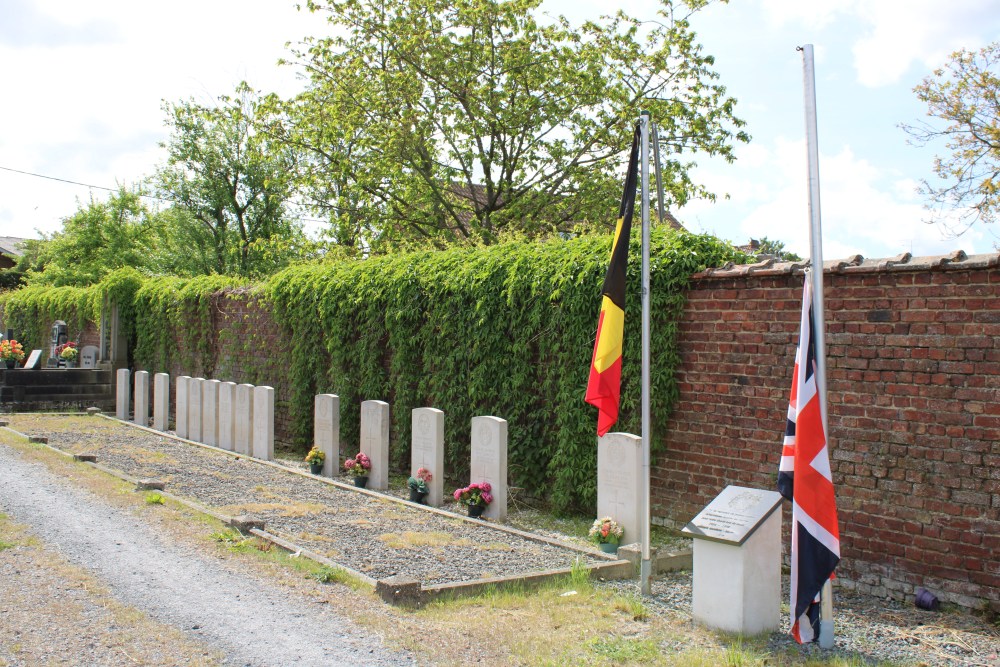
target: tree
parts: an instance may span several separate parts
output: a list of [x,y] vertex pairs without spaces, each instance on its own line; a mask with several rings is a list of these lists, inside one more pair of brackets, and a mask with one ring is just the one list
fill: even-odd
[[237,87],[235,96],[221,96],[217,107],[205,107],[190,101],[163,105],[173,132],[164,147],[168,150],[167,163],[156,173],[155,180],[160,195],[171,200],[200,226],[200,230],[177,231],[180,237],[207,244],[211,251],[210,272],[247,276],[265,275],[284,265],[296,254],[295,249],[304,239],[301,227],[286,216],[286,205],[293,193],[295,154],[288,146],[274,140],[268,126],[278,121],[272,114],[275,105],[243,83]]
[[620,191],[620,168],[639,109],[648,109],[659,125],[667,155],[664,167],[671,200],[680,205],[693,196],[712,196],[691,180],[689,154],[696,152],[732,159],[733,141],[749,141],[713,68],[714,58],[703,53],[688,22],[691,13],[706,3],[696,0],[683,4],[665,0],[656,21],[642,21],[623,14],[573,27],[565,17],[543,21],[536,15],[541,0],[309,0],[310,10],[328,12],[334,37],[309,39],[295,55],[311,77],[308,89],[290,106],[287,139],[307,153],[305,175],[314,203],[337,221],[342,238],[372,247],[412,237],[448,242],[463,239],[491,241],[513,228],[533,235],[592,220],[606,225]]
[[785,249],[785,243],[779,240],[771,240],[766,237],[762,237],[759,241],[755,251],[756,256],[769,255],[780,261],[802,261],[801,257],[795,253]]
[[1000,59],[1000,42],[995,42],[977,51],[959,50],[951,55],[949,61],[913,89],[917,97],[928,105],[927,116],[946,122],[944,129],[925,122],[915,126],[901,125],[919,146],[942,138],[952,155],[934,158],[934,172],[943,182],[940,186],[923,180],[920,192],[931,198],[927,208],[934,212],[934,220],[943,222],[952,210],[959,210],[959,225],[952,229],[958,236],[978,221],[989,223],[995,222],[1000,203],[1000,112],[998,66]]

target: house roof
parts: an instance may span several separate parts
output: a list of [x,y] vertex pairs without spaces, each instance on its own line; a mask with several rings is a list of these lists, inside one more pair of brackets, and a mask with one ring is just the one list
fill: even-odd
[[18,237],[4,236],[0,236],[0,253],[15,257],[19,257],[24,253],[21,249],[21,245],[26,239]]

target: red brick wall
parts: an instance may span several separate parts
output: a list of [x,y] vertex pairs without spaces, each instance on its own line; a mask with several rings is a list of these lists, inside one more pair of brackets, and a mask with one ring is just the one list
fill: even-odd
[[[995,257],[957,264],[937,262],[855,266],[825,275],[827,366],[831,459],[838,499],[843,559],[838,571],[841,586],[902,598],[923,585],[944,600],[975,608],[985,600],[1000,601],[1000,274]],[[693,285],[681,330],[680,400],[670,421],[652,424],[665,449],[654,466],[652,488],[654,521],[676,526],[686,523],[727,484],[774,489],[791,378],[801,304],[802,274],[793,275],[788,264],[755,274],[744,268],[699,277]],[[791,515],[786,506],[784,518],[786,538]]]

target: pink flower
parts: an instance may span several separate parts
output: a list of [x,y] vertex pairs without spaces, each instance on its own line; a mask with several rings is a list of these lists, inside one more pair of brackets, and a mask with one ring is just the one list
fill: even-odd
[[461,494],[462,496],[463,489],[459,488],[454,491],[453,495],[455,500],[457,501],[461,499]]
[[492,494],[488,492],[484,492],[481,496],[482,500],[487,504],[488,504],[492,503],[493,499],[493,498]]
[[344,467],[346,470],[350,470],[354,468],[356,464],[355,460],[353,459],[347,459],[344,463]]

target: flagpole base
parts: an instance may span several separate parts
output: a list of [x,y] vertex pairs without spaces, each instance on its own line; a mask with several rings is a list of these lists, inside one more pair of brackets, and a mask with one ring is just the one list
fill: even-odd
[[651,574],[652,568],[650,559],[642,559],[640,565],[640,591],[643,596],[651,596]]

